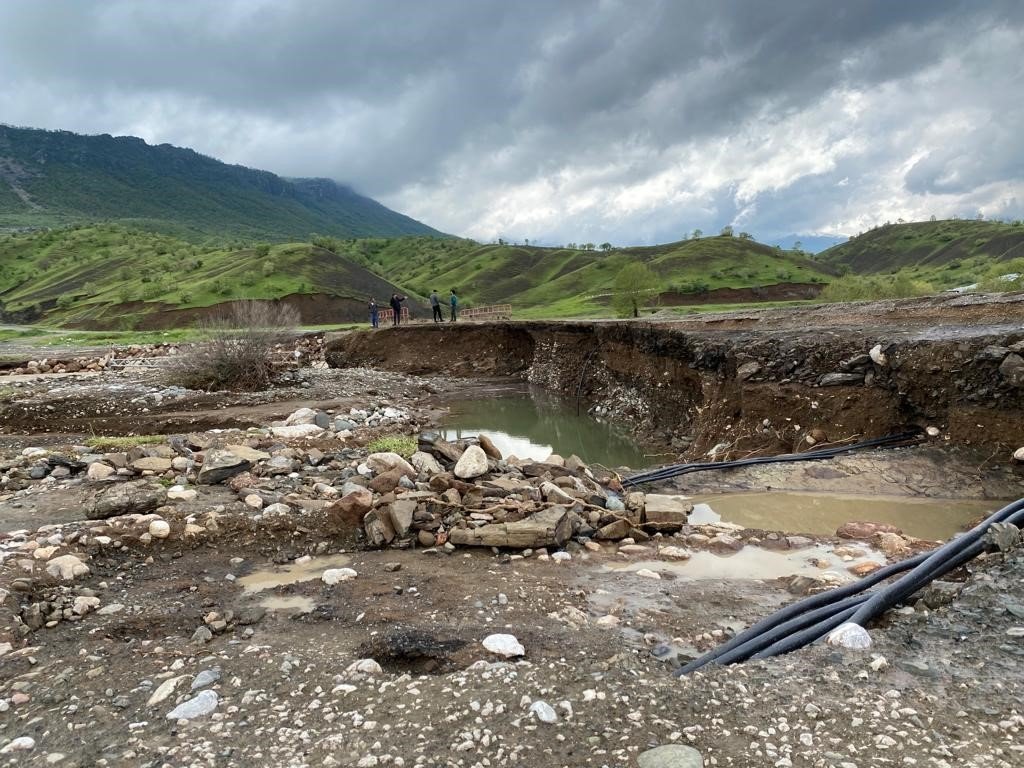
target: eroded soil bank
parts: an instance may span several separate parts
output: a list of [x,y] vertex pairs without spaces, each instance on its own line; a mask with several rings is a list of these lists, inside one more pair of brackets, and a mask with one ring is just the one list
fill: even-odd
[[823,443],[888,434],[909,426],[935,428],[945,444],[975,448],[982,454],[1004,456],[1024,444],[1024,295],[1006,297],[938,298],[784,311],[768,310],[716,315],[678,322],[520,322],[477,324],[417,325],[374,332],[351,332],[328,337],[326,356],[332,367],[365,366],[416,373],[461,376],[516,376],[581,400],[595,413],[630,422],[654,440],[696,457],[718,446],[716,457],[745,455],[759,451],[788,451]]

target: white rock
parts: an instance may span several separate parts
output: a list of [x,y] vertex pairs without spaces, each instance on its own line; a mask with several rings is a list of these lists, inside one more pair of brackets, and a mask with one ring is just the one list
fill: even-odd
[[486,637],[482,642],[485,649],[492,653],[508,658],[521,656],[525,656],[525,649],[514,635],[507,634],[493,634]]
[[245,506],[255,509],[262,509],[264,502],[261,496],[254,494],[249,494],[244,499]]
[[887,366],[887,355],[882,350],[882,344],[877,344],[869,350],[869,355],[874,363],[882,367]]
[[661,579],[661,575],[657,572],[649,569],[641,569],[634,572],[637,576],[650,579],[659,580]]
[[96,612],[100,615],[112,615],[121,612],[126,607],[120,603],[111,603],[101,608]]
[[377,474],[381,474],[396,468],[409,475],[416,475],[417,473],[413,466],[398,454],[393,452],[382,452],[370,454],[365,461],[366,465]]
[[99,598],[92,596],[77,596],[74,600],[72,609],[74,614],[81,616],[93,611],[99,606],[100,602]]
[[315,424],[317,413],[313,408],[303,407],[292,413],[285,421],[285,426],[304,425],[311,425]]
[[35,748],[36,744],[35,739],[25,736],[15,738],[9,742],[2,748],[0,748],[0,753],[6,754],[19,751],[29,751]]
[[845,623],[833,630],[827,637],[827,644],[850,649],[866,649],[871,647],[872,643],[870,636],[866,630],[859,625],[851,623]]
[[1024,446],[1016,450],[1013,454],[1012,458],[1014,462],[1020,463],[1024,463]]
[[88,465],[87,472],[87,478],[92,481],[99,481],[104,480],[117,472],[114,468],[106,464],[99,462],[93,462]]
[[617,616],[609,614],[601,617],[594,623],[599,626],[612,628],[619,626],[620,620]]
[[153,520],[148,527],[149,534],[154,538],[160,539],[167,538],[170,534],[170,525],[164,520]]
[[185,676],[172,677],[164,680],[147,700],[147,706],[157,706],[167,699],[174,691],[177,686]]
[[691,554],[688,550],[674,546],[660,548],[658,554],[667,558],[683,560],[690,559]]
[[47,573],[56,578],[59,578],[65,581],[71,581],[78,577],[89,573],[89,568],[75,555],[69,554],[54,558],[47,563],[46,568]]
[[186,489],[181,486],[172,486],[168,491],[167,495],[168,499],[173,500],[191,501],[195,499],[199,493],[194,489]]
[[38,547],[33,551],[32,555],[35,560],[47,560],[55,554],[60,548],[56,546],[48,546],[46,547]]
[[925,429],[927,435],[931,437],[936,437],[941,434],[941,430],[933,426],[930,426]]
[[373,659],[361,659],[352,663],[346,668],[346,672],[367,675],[378,675],[383,674],[383,668]]
[[348,581],[357,577],[357,572],[350,568],[338,568],[325,570],[320,579],[327,585],[332,586],[344,581]]
[[476,445],[472,445],[467,448],[458,461],[455,466],[454,471],[455,476],[461,479],[472,479],[480,476],[484,474],[488,471],[488,466],[487,457],[482,448]]
[[294,439],[320,436],[325,430],[313,424],[297,424],[292,426],[274,427],[270,428],[270,431],[273,436],[286,439]]
[[1,657],[9,653],[13,650],[13,645],[9,642],[0,643],[0,657]]
[[180,704],[166,715],[167,719],[176,720],[188,720],[204,716],[213,712],[218,703],[218,694],[212,690],[203,690],[195,697]]
[[286,515],[291,513],[291,509],[287,504],[281,503],[275,503],[267,506],[264,510],[264,515]]
[[417,472],[429,475],[439,474],[444,471],[440,464],[431,454],[417,450],[411,457],[410,462],[413,467]]
[[570,553],[565,551],[559,551],[552,553],[551,558],[553,561],[560,562],[570,561],[572,557]]
[[557,722],[558,718],[557,714],[553,708],[545,702],[539,700],[532,703],[529,712],[542,722],[550,724]]

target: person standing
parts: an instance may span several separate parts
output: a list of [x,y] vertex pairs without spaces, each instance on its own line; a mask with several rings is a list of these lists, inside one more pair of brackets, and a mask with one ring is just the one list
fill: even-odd
[[436,323],[443,322],[443,315],[441,310],[439,297],[436,289],[433,289],[430,295],[430,301],[433,313],[433,321]]
[[400,325],[401,313],[401,303],[406,300],[407,297],[401,296],[395,292],[390,301],[390,305],[393,311],[393,326],[397,327]]
[[457,313],[458,300],[454,289],[451,289],[449,301],[450,305],[450,313],[451,311],[450,319],[451,323],[456,321]]
[[375,300],[375,298],[371,297],[368,306],[371,325],[372,328],[379,328],[379,313],[378,306]]

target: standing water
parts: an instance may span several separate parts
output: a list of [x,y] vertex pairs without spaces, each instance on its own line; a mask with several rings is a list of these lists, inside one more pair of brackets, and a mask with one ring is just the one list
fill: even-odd
[[453,440],[485,434],[505,456],[542,461],[553,453],[567,457],[575,453],[586,462],[611,467],[643,468],[663,461],[663,457],[645,455],[643,448],[615,426],[592,418],[582,409],[578,415],[575,400],[555,396],[537,388],[530,388],[529,393],[518,390],[490,398],[462,400],[451,404],[449,414],[441,423],[444,439]]

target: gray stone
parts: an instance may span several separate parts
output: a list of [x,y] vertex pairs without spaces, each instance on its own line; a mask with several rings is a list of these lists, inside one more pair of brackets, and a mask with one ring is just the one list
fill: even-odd
[[658,747],[641,753],[638,757],[638,768],[703,768],[704,764],[703,758],[698,751],[688,746],[673,744]]
[[757,361],[750,361],[738,367],[736,373],[736,378],[741,381],[745,381],[760,372],[762,366]]
[[422,451],[417,451],[411,456],[410,463],[419,473],[429,475],[439,474],[444,471],[437,460],[429,453]]
[[251,462],[228,451],[221,449],[211,449],[207,454],[197,478],[197,483],[211,485],[219,483],[251,468]]
[[219,681],[221,677],[219,666],[209,670],[204,670],[198,673],[191,684],[191,690],[195,690],[207,687]]
[[864,373],[829,373],[820,378],[819,385],[823,387],[834,386],[854,386],[863,384],[864,378]]
[[176,720],[188,720],[208,715],[216,709],[218,702],[218,696],[216,692],[211,690],[203,690],[195,697],[180,704],[167,714],[167,719]]
[[116,485],[103,491],[97,498],[87,513],[89,519],[103,519],[128,514],[147,514],[163,504],[167,493],[162,487],[143,480]]
[[417,505],[417,501],[400,499],[390,506],[390,517],[393,529],[398,537],[403,538],[408,534],[412,524]]
[[334,431],[338,432],[347,431],[351,431],[356,429],[356,424],[348,419],[338,418],[334,422],[333,427]]
[[1011,353],[1006,356],[999,367],[999,371],[1003,378],[1012,386],[1018,388],[1024,388],[1024,357],[1015,353]]
[[213,635],[210,629],[205,626],[200,626],[195,631],[192,636],[191,640],[193,644],[200,645],[210,642],[212,639]]
[[989,361],[1000,362],[1010,353],[1010,349],[1004,346],[994,345],[989,345],[980,351],[975,359],[979,361]]

